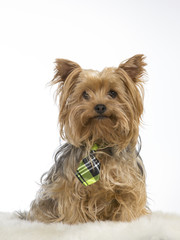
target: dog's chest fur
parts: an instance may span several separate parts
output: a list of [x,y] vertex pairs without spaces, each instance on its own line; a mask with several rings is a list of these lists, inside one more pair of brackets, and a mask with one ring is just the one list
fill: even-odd
[[[49,183],[45,186],[51,190],[51,194],[49,197],[54,200],[61,217],[59,220],[66,222],[91,221],[108,219],[111,220],[119,220],[124,219],[123,212],[123,208],[127,209],[126,214],[129,208],[129,215],[125,214],[128,222],[132,217],[130,213],[133,207],[133,212],[136,212],[136,206],[141,203],[143,205],[146,200],[145,196],[141,195],[140,191],[144,191],[145,185],[145,181],[141,171],[137,163],[141,164],[141,168],[143,169],[143,165],[139,158],[136,159],[136,154],[125,151],[118,154],[114,148],[109,148],[96,152],[96,158],[101,162],[100,173],[100,180],[97,182],[89,186],[85,186],[76,178],[75,173],[78,164],[85,152],[83,148],[81,150],[69,144],[65,144],[63,148],[60,149],[59,154],[56,155],[56,163],[47,175],[46,183]],[[75,204],[77,207],[77,214],[73,214],[73,220],[70,215],[72,207],[73,212]],[[65,189],[65,194],[62,194],[62,189]]]

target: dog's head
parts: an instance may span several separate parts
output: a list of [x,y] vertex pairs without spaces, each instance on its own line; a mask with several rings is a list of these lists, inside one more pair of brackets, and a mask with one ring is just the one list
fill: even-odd
[[59,96],[59,120],[61,137],[76,146],[87,144],[89,146],[96,142],[102,144],[111,145],[117,145],[122,149],[129,145],[134,146],[136,144],[139,132],[139,126],[141,115],[143,111],[142,76],[144,72],[144,68],[145,64],[143,55],[135,55],[135,56],[121,64],[116,68],[106,68],[101,72],[93,70],[83,70],[77,63],[62,59],[56,59],[56,73],[52,82],[52,84],[58,83],[57,96]]

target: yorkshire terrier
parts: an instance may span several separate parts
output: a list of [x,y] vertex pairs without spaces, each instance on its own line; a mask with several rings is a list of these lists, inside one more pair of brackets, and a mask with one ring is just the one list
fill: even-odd
[[82,69],[77,63],[63,59],[56,59],[56,72],[51,84],[58,84],[57,91],[57,96],[59,99],[59,116],[60,136],[67,142],[56,151],[55,158],[55,162],[51,169],[42,178],[42,185],[38,193],[36,198],[32,203],[29,212],[23,215],[24,218],[31,221],[39,221],[47,223],[60,222],[71,224],[83,223],[90,221],[102,221],[106,220],[119,221],[131,221],[150,212],[147,206],[147,201],[144,166],[137,149],[139,133],[139,127],[143,110],[143,76],[145,72],[144,67],[146,65],[144,61],[144,55],[136,55],[122,63],[116,68],[112,67],[106,68],[102,71],[88,70]]

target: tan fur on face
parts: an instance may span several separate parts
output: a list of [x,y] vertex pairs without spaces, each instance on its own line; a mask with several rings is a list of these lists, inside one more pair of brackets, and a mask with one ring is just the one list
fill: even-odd
[[[111,145],[118,145],[121,150],[130,144],[134,147],[136,143],[138,135],[138,128],[141,114],[143,110],[142,95],[142,80],[139,78],[142,76],[144,63],[142,55],[138,55],[132,58],[134,62],[139,64],[139,66],[133,65],[130,60],[116,68],[106,68],[101,72],[90,70],[82,70],[77,64],[73,63],[74,70],[71,69],[71,73],[67,76],[66,80],[62,79],[60,75],[56,75],[54,79],[55,83],[59,82],[58,93],[60,96],[60,108],[59,119],[61,136],[69,142],[76,146],[84,144],[92,146],[92,144],[100,139],[107,144]],[[100,120],[92,119],[97,115],[93,108],[98,104],[105,104],[107,108],[106,115],[108,118]],[[113,99],[107,95],[110,90],[115,90],[118,94],[117,99]],[[91,98],[88,101],[82,98],[82,95],[85,90]],[[133,79],[129,77],[128,65],[134,74]],[[60,63],[60,58],[57,62],[57,70]],[[137,78],[136,75],[136,70],[137,72]]]
[[[30,212],[26,214],[25,218],[32,221],[36,220],[44,222],[62,222],[71,224],[99,220],[130,221],[148,213],[145,179],[145,172],[143,164],[135,149],[139,133],[139,126],[143,109],[143,82],[142,78],[145,64],[143,55],[137,55],[122,63],[116,68],[106,68],[101,72],[90,70],[83,70],[78,64],[68,60],[60,59],[56,59],[56,74],[51,84],[58,84],[57,95],[59,98],[59,115],[60,135],[68,142],[57,151],[55,158],[55,163],[46,175],[44,176],[41,188],[35,200],[32,202]],[[100,173],[100,180],[92,185],[86,187],[76,178],[75,174],[81,160],[89,154],[91,148],[94,143],[98,143],[100,148],[96,153],[96,157],[100,162],[101,166]],[[102,115],[98,114],[95,108],[98,104],[102,104],[106,107],[106,111]],[[113,91],[117,93],[114,98],[110,93]]]

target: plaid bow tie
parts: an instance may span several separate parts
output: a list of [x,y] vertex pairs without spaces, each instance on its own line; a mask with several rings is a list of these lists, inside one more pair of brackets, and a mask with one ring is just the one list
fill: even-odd
[[95,153],[98,148],[97,144],[94,144],[92,148],[91,147],[90,155],[85,158],[81,161],[79,166],[76,172],[76,176],[80,181],[83,185],[87,186],[92,184],[98,181],[100,177],[100,163],[96,158],[94,153]]

